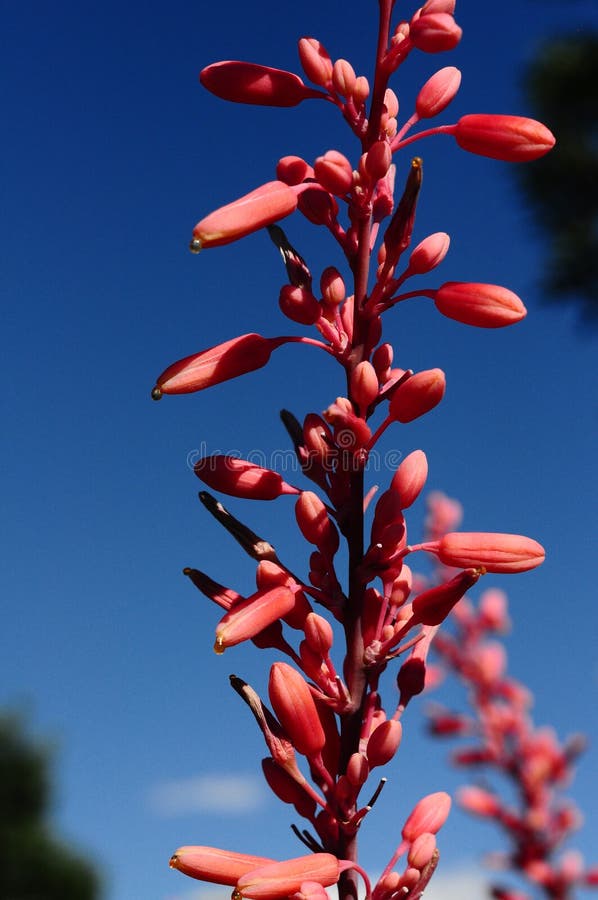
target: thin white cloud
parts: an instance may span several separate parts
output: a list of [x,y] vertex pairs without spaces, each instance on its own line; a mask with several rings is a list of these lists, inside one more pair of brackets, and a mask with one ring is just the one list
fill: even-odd
[[150,807],[155,814],[164,817],[175,817],[200,812],[236,815],[252,813],[262,806],[266,797],[266,789],[262,782],[253,776],[247,776],[220,773],[209,775],[201,775],[158,783],[150,789],[148,798]]

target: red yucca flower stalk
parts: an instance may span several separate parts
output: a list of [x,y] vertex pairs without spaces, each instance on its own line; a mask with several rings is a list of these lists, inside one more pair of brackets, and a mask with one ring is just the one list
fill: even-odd
[[[202,85],[221,99],[244,104],[292,108],[305,100],[323,100],[338,111],[357,139],[351,159],[324,140],[314,160],[289,155],[272,162],[272,179],[211,212],[204,213],[192,233],[191,250],[221,253],[226,268],[226,245],[264,228],[282,258],[282,283],[276,286],[273,310],[295,323],[291,336],[242,335],[197,351],[167,367],[157,380],[152,397],[202,391],[267,366],[273,351],[292,341],[325,351],[338,364],[342,379],[331,389],[326,410],[281,413],[301,473],[288,481],[276,468],[216,452],[202,457],[194,472],[210,489],[243,500],[268,500],[280,510],[292,495],[298,535],[305,540],[305,566],[295,572],[267,537],[261,537],[205,490],[200,501],[256,564],[256,587],[227,586],[195,567],[183,570],[193,584],[225,612],[216,627],[215,651],[221,653],[249,640],[284,657],[271,665],[268,682],[259,692],[234,674],[230,683],[253,715],[267,747],[262,766],[268,786],[306,822],[294,832],[310,854],[278,860],[203,846],[180,848],[170,864],[191,877],[234,887],[234,900],[324,900],[326,888],[337,884],[341,900],[358,897],[358,876],[364,879],[367,900],[414,900],[422,895],[437,865],[442,838],[436,836],[450,813],[451,797],[423,785],[414,811],[400,810],[383,872],[373,888],[358,862],[358,836],[384,784],[371,771],[389,763],[402,746],[405,708],[431,681],[430,652],[442,638],[443,621],[484,574],[524,572],[541,564],[545,553],[536,540],[499,531],[458,533],[454,506],[445,504],[443,521],[419,543],[408,542],[408,517],[427,483],[428,459],[423,450],[415,450],[402,461],[368,511],[378,486],[366,484],[368,458],[383,433],[411,427],[443,402],[447,378],[440,367],[412,371],[407,357],[397,365],[391,343],[383,338],[383,317],[403,301],[417,297],[432,301],[441,315],[478,329],[514,325],[527,314],[522,301],[507,287],[455,280],[405,291],[405,282],[415,275],[430,277],[450,249],[446,232],[420,233],[412,249],[423,170],[422,159],[400,153],[408,145],[432,135],[449,135],[466,151],[503,160],[524,161],[541,157],[555,142],[545,125],[520,117],[489,114],[464,115],[447,125],[429,123],[447,110],[460,88],[461,72],[451,65],[436,70],[415,93],[415,105],[405,118],[390,81],[410,53],[436,54],[456,47],[462,32],[454,17],[455,0],[429,0],[393,24],[394,0],[380,0],[377,46],[371,82],[343,58],[333,60],[317,37],[299,39],[299,59],[309,85],[296,73],[253,62],[227,61],[208,64],[199,75]],[[337,249],[322,271],[316,274],[277,223],[293,215],[328,231]],[[504,654],[490,646],[479,660],[480,677],[489,685],[502,678]],[[434,584],[414,575],[404,561],[420,550],[432,556],[440,576]],[[484,815],[495,808],[486,796],[469,793],[464,801]],[[458,731],[463,720],[458,717],[444,726]]]

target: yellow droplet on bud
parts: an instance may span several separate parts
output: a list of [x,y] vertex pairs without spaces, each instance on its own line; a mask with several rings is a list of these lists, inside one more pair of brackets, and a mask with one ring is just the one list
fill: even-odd
[[223,642],[221,636],[217,636],[214,646],[214,652],[219,655],[223,654],[226,648],[223,646]]

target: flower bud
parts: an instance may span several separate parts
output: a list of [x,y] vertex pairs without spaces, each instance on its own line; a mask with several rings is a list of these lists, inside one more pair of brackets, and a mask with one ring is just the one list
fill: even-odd
[[273,862],[272,859],[204,846],[182,846],[174,853],[170,860],[170,867],[174,868],[191,877],[207,882],[225,885],[235,885],[239,878],[251,870]]
[[426,454],[421,450],[415,450],[406,457],[400,464],[391,481],[391,490],[399,494],[401,510],[405,510],[410,507],[418,497],[425,484],[428,473],[428,466]]
[[238,61],[223,61],[208,66],[202,70],[199,77],[202,85],[212,93],[222,99],[239,103],[280,107],[290,107],[298,105],[302,100],[320,95],[304,84],[300,77],[290,72],[266,66]]
[[369,768],[368,761],[363,754],[356,752],[351,755],[347,764],[346,776],[350,784],[354,787],[360,788],[366,781],[369,775]]
[[236,200],[216,210],[197,223],[193,231],[191,249],[194,253],[205,248],[224,245],[250,234],[291,214],[298,207],[297,193],[288,185],[280,181],[271,181]]
[[382,140],[374,143],[368,151],[365,157],[365,168],[367,173],[374,183],[386,175],[390,167],[392,160],[392,152],[388,141]]
[[445,393],[446,384],[444,372],[438,368],[416,373],[400,385],[392,396],[389,407],[389,418],[404,423],[408,423],[430,411],[439,404]]
[[289,900],[328,900],[329,896],[325,888],[317,882],[311,881],[306,881],[301,883],[300,890],[289,896]]
[[276,715],[297,751],[307,756],[314,756],[320,753],[325,742],[325,736],[312,695],[304,678],[287,663],[276,663],[271,667],[269,681],[269,696]]
[[324,47],[316,38],[304,37],[298,41],[298,48],[301,64],[307,77],[314,83],[327,88],[331,83],[333,68],[332,60]]
[[369,82],[365,76],[357,76],[352,93],[352,99],[357,107],[364,104],[370,92]]
[[235,605],[219,622],[216,629],[215,651],[220,654],[226,649],[253,637],[293,609],[295,601],[294,593],[287,586],[280,586],[267,591],[258,591],[246,599]]
[[282,802],[294,805],[303,816],[311,817],[315,810],[315,801],[305,792],[300,784],[284,769],[279,766],[273,758],[269,757],[262,760],[262,768],[267,784],[273,792]]
[[351,396],[359,407],[363,415],[371,404],[378,395],[379,387],[378,378],[375,370],[372,364],[368,360],[364,360],[355,367],[351,373],[350,380]]
[[317,299],[307,288],[286,284],[281,289],[279,297],[279,306],[284,315],[293,321],[306,325],[311,325],[316,323],[320,318],[321,312],[321,308]]
[[388,116],[393,118],[397,116],[399,111],[399,101],[395,92],[391,89],[387,87],[384,97],[384,104],[385,104]]
[[467,325],[489,328],[503,327],[518,322],[526,316],[527,310],[518,296],[506,288],[497,285],[487,284],[455,282],[446,282],[435,293],[435,306],[443,315]]
[[325,465],[335,458],[337,452],[335,447],[333,434],[325,420],[315,413],[310,413],[305,417],[303,428],[303,435],[306,451],[318,461]]
[[384,765],[390,761],[394,756],[398,749],[402,738],[402,726],[400,722],[392,719],[390,719],[377,726],[368,739],[366,750],[366,755],[370,768]]
[[410,866],[420,871],[424,868],[431,859],[436,849],[436,840],[434,834],[427,832],[423,832],[414,841],[409,850],[407,859]]
[[248,373],[266,365],[273,350],[280,346],[280,341],[266,338],[254,333],[246,334],[182,359],[168,367],[159,377],[152,393],[153,399],[160,399],[162,394],[177,394],[195,392]]
[[459,89],[461,81],[461,72],[457,68],[450,66],[437,71],[421,88],[416,100],[416,112],[420,119],[430,118],[436,116],[446,108],[454,98]]
[[338,531],[329,516],[325,505],[317,495],[310,491],[302,491],[298,499],[295,508],[295,513],[299,527],[305,539],[316,546],[327,557],[333,556],[338,549],[339,545]]
[[372,358],[373,365],[380,382],[384,384],[390,376],[390,369],[393,359],[393,349],[391,343],[382,343],[375,351]]
[[238,879],[233,896],[237,900],[244,897],[254,900],[278,900],[300,890],[302,883],[312,880],[326,887],[338,882],[340,871],[339,859],[328,853],[315,853],[303,857],[272,863],[246,873]]
[[500,806],[495,795],[481,788],[474,786],[469,786],[459,789],[457,796],[457,803],[464,809],[473,814],[483,817],[496,817],[500,810]]
[[409,272],[414,275],[421,274],[425,274],[439,265],[444,259],[449,249],[450,243],[450,236],[442,231],[428,236],[415,248],[411,254],[409,262]]
[[346,97],[351,97],[355,86],[356,78],[355,71],[349,62],[343,59],[339,59],[334,63],[333,70],[333,81],[334,89],[340,94]]
[[409,816],[402,830],[402,838],[412,844],[421,834],[428,832],[436,835],[448,817],[451,805],[451,798],[446,792],[438,792],[426,796],[418,802]]
[[479,155],[510,162],[530,161],[539,158],[551,150],[555,143],[554,135],[540,122],[524,117],[487,114],[470,114],[459,119],[453,132],[458,145],[465,150]]
[[284,494],[298,494],[299,490],[287,484],[278,473],[239,458],[225,455],[215,455],[203,458],[194,465],[194,472],[201,480],[214,490],[240,498],[260,500],[272,500]]
[[342,197],[350,191],[353,185],[353,170],[348,159],[338,151],[331,150],[315,160],[314,169],[316,179],[329,193]]
[[335,221],[338,214],[338,205],[334,197],[320,187],[315,187],[311,189],[304,190],[300,193],[298,201],[298,207],[300,211],[312,224],[329,226]]
[[525,536],[496,533],[458,533],[447,533],[439,542],[437,551],[440,561],[446,565],[463,568],[472,567],[484,567],[489,573],[511,573],[527,571],[537,567],[544,561],[545,551],[539,543]]
[[427,0],[421,10],[421,14],[424,15],[435,13],[446,13],[452,15],[454,14],[456,5],[456,0]]
[[288,185],[296,185],[301,184],[307,178],[313,178],[314,174],[312,167],[304,160],[300,157],[296,156],[287,156],[280,159],[276,168],[276,175],[278,180]]
[[328,655],[331,649],[333,642],[333,631],[331,625],[324,617],[312,612],[306,618],[304,624],[304,631],[308,645],[315,652],[319,655],[320,659],[325,659]]
[[416,596],[412,602],[413,624],[421,624],[431,626],[438,625],[444,621],[456,604],[472,586],[476,583],[483,571],[478,568],[470,568],[460,573],[447,583],[436,586]]
[[462,34],[462,30],[456,23],[452,15],[440,12],[441,13],[428,13],[420,15],[416,20],[411,22],[409,36],[413,45],[418,49],[424,52],[433,53],[442,52],[454,49],[460,41]]
[[346,294],[346,289],[344,281],[339,271],[333,266],[328,266],[322,273],[320,280],[320,287],[324,302],[332,306],[337,306],[345,300]]

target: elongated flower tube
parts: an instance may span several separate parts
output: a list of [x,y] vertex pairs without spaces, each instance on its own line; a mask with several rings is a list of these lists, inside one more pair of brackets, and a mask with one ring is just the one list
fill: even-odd
[[[540,565],[545,560],[545,552],[543,547],[533,539],[520,535],[496,533],[474,533],[457,532],[446,534],[436,545],[435,551],[440,561],[446,565],[465,568],[482,566],[490,573],[512,573],[528,571]],[[430,549],[426,544],[425,549]]]
[[244,874],[257,868],[272,863],[272,859],[205,846],[184,846],[177,849],[170,860],[170,867],[174,868],[191,877],[207,882],[225,885],[235,885]]
[[295,602],[295,596],[292,590],[285,586],[278,586],[268,591],[258,591],[246,599],[237,604],[221,619],[216,629],[216,640],[214,648],[217,653],[223,653],[225,649],[240,643],[253,637],[293,609]]
[[233,896],[236,900],[245,897],[254,900],[276,900],[298,891],[304,881],[313,881],[327,887],[337,883],[340,875],[341,866],[337,857],[329,853],[315,853],[306,856],[269,864],[245,873],[238,879]]
[[446,792],[438,792],[426,796],[417,803],[408,818],[402,830],[402,838],[412,844],[422,833],[436,834],[448,817],[451,805],[451,798]]
[[337,551],[339,547],[339,540],[338,531],[329,516],[324,503],[316,494],[310,491],[305,491],[300,494],[295,507],[295,513],[298,525],[305,539],[316,546],[328,558],[332,557]]
[[299,490],[287,484],[279,473],[259,466],[248,461],[227,455],[216,455],[202,458],[194,465],[194,472],[203,482],[213,489],[240,498],[259,500],[272,500],[284,494],[299,494]]
[[460,282],[447,282],[436,291],[434,301],[436,308],[447,317],[468,325],[487,328],[503,327],[520,321],[527,315],[527,310],[518,296],[506,288],[497,285]]
[[453,133],[458,144],[462,149],[479,155],[510,162],[530,161],[541,157],[551,150],[555,143],[555,138],[548,128],[536,120],[517,116],[487,114],[472,114],[461,117],[455,126]]
[[456,604],[477,581],[484,571],[479,568],[469,568],[456,576],[447,583],[439,585],[421,593],[412,602],[413,624],[420,624],[432,626],[441,624]]
[[190,248],[194,253],[209,247],[222,246],[250,234],[291,214],[297,207],[297,193],[288,185],[281,181],[271,181],[230,203],[216,210],[198,222],[194,229]]
[[158,378],[156,385],[152,392],[152,399],[159,400],[163,394],[179,394],[196,392],[258,369],[266,365],[273,350],[282,344],[279,338],[269,339],[254,333],[249,333],[184,358],[168,367]]
[[312,695],[303,676],[288,664],[280,662],[271,667],[268,687],[270,700],[276,715],[297,751],[307,756],[314,756],[320,753],[325,742],[325,734]]
[[200,82],[208,90],[219,98],[238,103],[279,107],[294,107],[307,98],[322,97],[322,93],[306,86],[298,75],[291,72],[257,64],[239,61],[222,61],[205,67],[200,74]]
[[408,423],[425,414],[438,405],[444,396],[446,384],[444,372],[438,368],[416,373],[401,384],[392,396],[389,407],[389,418],[404,423]]

